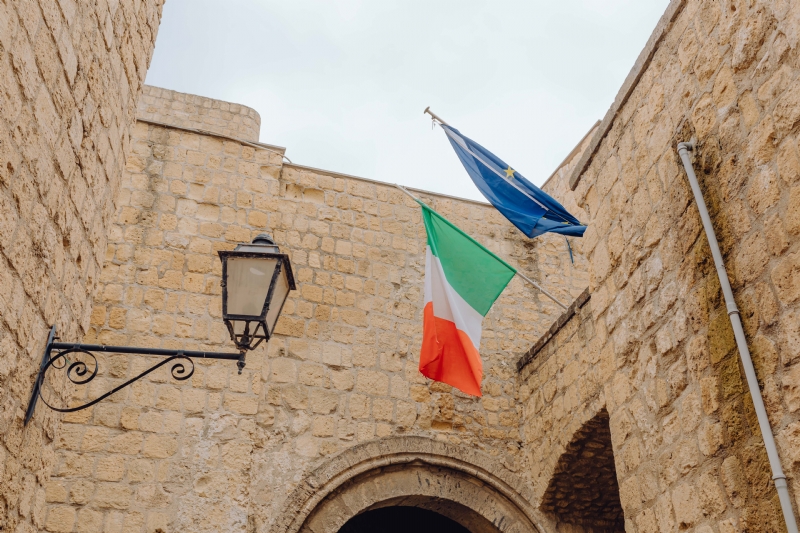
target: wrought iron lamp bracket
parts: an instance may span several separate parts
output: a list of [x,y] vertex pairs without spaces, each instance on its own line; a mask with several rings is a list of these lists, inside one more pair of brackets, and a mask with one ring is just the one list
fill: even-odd
[[[182,381],[189,379],[194,373],[194,359],[211,359],[236,361],[240,375],[245,365],[245,350],[235,353],[193,351],[121,346],[111,346],[56,342],[56,327],[52,326],[44,352],[37,377],[33,387],[24,422],[26,426],[34,413],[39,398],[46,406],[55,411],[66,413],[78,411],[89,408],[161,367],[173,363],[170,372],[175,380]],[[86,385],[98,375],[99,364],[93,352],[100,352],[160,356],[162,359],[139,374],[92,400],[78,406],[63,408],[52,406],[42,395],[42,388],[46,374],[50,369],[65,370],[67,379],[77,385]],[[70,362],[67,356],[73,353],[87,354],[93,361],[93,369],[82,360]]]

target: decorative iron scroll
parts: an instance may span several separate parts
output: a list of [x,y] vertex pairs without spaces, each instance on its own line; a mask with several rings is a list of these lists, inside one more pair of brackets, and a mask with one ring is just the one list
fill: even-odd
[[[189,379],[194,374],[194,364],[191,359],[182,354],[169,357],[157,363],[141,373],[93,400],[80,406],[65,408],[59,408],[52,405],[42,396],[41,387],[47,372],[50,368],[63,369],[70,361],[65,357],[69,354],[78,352],[87,354],[93,359],[94,368],[87,378],[83,378],[89,371],[87,365],[84,361],[77,361],[70,363],[66,371],[66,379],[77,385],[84,385],[89,383],[97,376],[98,366],[96,357],[90,352],[84,349],[77,347],[60,352],[47,363],[40,377],[42,381],[37,388],[39,397],[43,403],[53,410],[66,413],[79,411],[90,407],[161,367],[175,360],[182,360],[173,365],[171,369],[172,378],[181,381]],[[183,364],[184,359],[189,366],[188,372]],[[63,358],[64,360],[60,367],[56,363]]]
[[[173,363],[169,371],[176,381],[187,381],[193,374],[195,369],[193,359],[198,358],[236,361],[240,375],[245,363],[245,352],[229,353],[175,350],[118,346],[93,345],[53,342],[57,339],[55,335],[56,327],[52,326],[38,375],[34,384],[25,419],[26,426],[33,415],[37,401],[39,398],[46,406],[55,411],[65,413],[80,411],[96,404],[161,367]],[[164,358],[141,373],[90,401],[78,406],[61,408],[51,405],[42,394],[42,388],[49,369],[64,370],[66,378],[75,385],[87,385],[98,375],[99,363],[93,352],[102,352],[160,356]],[[79,359],[70,362],[69,354],[83,354],[92,360],[87,361]],[[55,355],[50,357],[55,350]]]

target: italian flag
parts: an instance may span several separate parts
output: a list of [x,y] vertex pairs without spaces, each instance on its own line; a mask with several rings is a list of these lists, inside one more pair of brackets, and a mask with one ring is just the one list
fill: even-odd
[[420,372],[431,379],[449,384],[470,395],[481,396],[482,364],[478,350],[480,345],[483,318],[515,274],[516,270],[425,204],[417,200],[422,208],[422,216],[427,234],[427,244],[425,273],[423,338],[419,367]]

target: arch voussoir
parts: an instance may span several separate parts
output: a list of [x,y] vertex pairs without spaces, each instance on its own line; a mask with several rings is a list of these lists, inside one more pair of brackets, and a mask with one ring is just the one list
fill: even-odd
[[420,437],[398,437],[358,445],[339,454],[309,473],[288,497],[281,513],[273,523],[269,533],[334,533],[350,518],[369,509],[390,505],[411,505],[436,510],[446,515],[449,509],[461,509],[457,515],[470,524],[472,530],[482,533],[540,532],[538,512],[530,505],[531,489],[496,459],[475,450]]

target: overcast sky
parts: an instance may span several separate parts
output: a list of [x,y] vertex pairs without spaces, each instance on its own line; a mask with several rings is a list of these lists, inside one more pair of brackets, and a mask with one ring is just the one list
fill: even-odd
[[248,105],[261,113],[261,142],[283,146],[294,163],[475,199],[483,199],[466,174],[440,128],[432,130],[429,118],[422,113],[426,105],[467,136],[480,143],[536,184],[541,184],[597,120],[603,117],[669,1],[663,0],[167,0],[147,84]]

